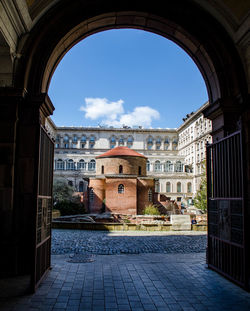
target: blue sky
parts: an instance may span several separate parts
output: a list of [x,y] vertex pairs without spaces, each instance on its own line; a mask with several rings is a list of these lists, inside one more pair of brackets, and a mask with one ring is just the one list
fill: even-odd
[[49,90],[49,95],[56,109],[52,118],[57,126],[95,126],[102,125],[120,127],[124,125],[131,126],[139,126],[157,128],[176,128],[182,123],[182,118],[188,113],[197,109],[207,101],[207,93],[204,81],[197,67],[190,57],[179,47],[171,41],[158,35],[140,30],[124,29],[104,31],[90,36],[76,45],[67,53],[59,64],[52,78]]

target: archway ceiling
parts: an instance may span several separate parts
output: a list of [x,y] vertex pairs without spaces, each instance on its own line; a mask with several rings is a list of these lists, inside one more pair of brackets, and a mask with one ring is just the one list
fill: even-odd
[[[222,17],[235,29],[239,23],[247,16],[250,10],[250,2],[245,0],[214,0],[210,1],[202,0],[193,0],[205,9],[209,11],[217,11],[215,15],[218,18]],[[25,0],[27,4],[30,16],[33,20],[42,16],[47,10],[61,0]]]

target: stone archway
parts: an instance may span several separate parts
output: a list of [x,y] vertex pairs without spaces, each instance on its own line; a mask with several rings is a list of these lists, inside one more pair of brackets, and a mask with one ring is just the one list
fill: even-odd
[[[33,236],[36,232],[36,224],[37,210],[33,207],[37,205],[39,177],[39,168],[41,128],[44,124],[45,118],[53,113],[53,106],[47,95],[49,84],[54,71],[64,54],[75,44],[87,36],[103,30],[118,28],[134,28],[150,31],[161,35],[177,43],[192,57],[202,74],[207,87],[210,104],[204,113],[213,120],[213,139],[219,139],[237,130],[240,123],[246,134],[250,132],[249,128],[247,111],[248,107],[247,82],[243,64],[233,41],[225,29],[217,20],[194,1],[186,1],[180,0],[170,4],[166,8],[162,2],[148,3],[142,0],[123,3],[111,1],[77,1],[61,0],[49,8],[39,20],[35,23],[28,36],[20,39],[17,52],[20,57],[16,58],[14,62],[13,87],[1,89],[1,97],[6,104],[4,113],[9,119],[8,126],[14,133],[9,142],[13,149],[10,153],[14,156],[10,165],[14,173],[6,190],[9,196],[9,209],[6,214],[12,227],[12,231],[6,241],[16,240],[11,247],[7,246],[6,259],[9,253],[14,254],[14,258],[12,263],[5,262],[10,270],[15,266],[15,274],[27,273],[34,274],[36,263],[34,259],[35,240]],[[31,215],[31,219],[24,219],[22,215]],[[249,160],[244,162],[249,168]],[[246,150],[245,159],[248,159]],[[17,236],[22,237],[16,241]]]

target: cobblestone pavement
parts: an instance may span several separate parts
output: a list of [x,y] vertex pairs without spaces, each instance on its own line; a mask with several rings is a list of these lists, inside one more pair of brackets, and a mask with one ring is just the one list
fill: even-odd
[[64,230],[54,229],[52,236],[52,254],[96,254],[101,255],[124,254],[158,253],[194,253],[205,252],[207,240],[206,232],[183,231],[167,232],[154,232],[134,231],[118,232],[96,231],[70,230]]
[[34,311],[38,310],[53,311],[146,311],[205,311],[230,310],[245,311],[250,310],[250,294],[225,279],[218,274],[206,268],[205,259],[205,253],[174,254],[146,253],[142,254],[102,255],[94,255],[95,260],[87,263],[68,263],[69,254],[52,256],[52,269],[40,286],[35,294],[9,300],[0,300],[0,310],[11,311]]

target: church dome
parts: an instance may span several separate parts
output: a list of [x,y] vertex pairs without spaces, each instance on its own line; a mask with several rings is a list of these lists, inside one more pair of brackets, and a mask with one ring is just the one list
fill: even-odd
[[117,157],[125,156],[136,157],[141,157],[145,158],[145,156],[125,146],[118,146],[118,147],[111,149],[104,153],[96,157],[97,158]]

